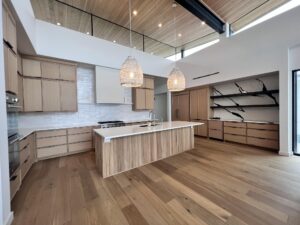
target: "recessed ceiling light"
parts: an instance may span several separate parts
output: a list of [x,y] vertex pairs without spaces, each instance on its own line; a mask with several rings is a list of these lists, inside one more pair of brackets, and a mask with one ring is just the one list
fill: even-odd
[[206,24],[205,21],[202,21],[201,24],[204,25]]
[[91,34],[89,33],[91,32],[86,32],[87,35]]
[[160,29],[162,27],[162,23],[159,23],[158,26]]
[[134,17],[135,16],[138,14],[137,10],[134,10],[133,13]]
[[136,46],[134,46],[134,49],[136,49]]
[[59,22],[55,23],[59,26],[61,26],[61,23]]
[[[151,52],[151,56],[152,55],[155,53]],[[300,73],[299,72],[299,74],[300,74]]]
[[113,40],[114,43],[116,43],[116,40]]
[[182,37],[182,34],[180,33],[178,33],[178,37]]

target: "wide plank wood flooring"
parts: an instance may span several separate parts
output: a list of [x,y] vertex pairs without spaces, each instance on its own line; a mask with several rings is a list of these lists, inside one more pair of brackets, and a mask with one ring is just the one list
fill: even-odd
[[142,225],[146,224],[159,225],[179,225],[183,224],[202,225],[300,225],[300,157],[281,157],[274,153],[246,146],[220,142],[206,139],[196,138],[195,149],[161,161],[102,180],[95,167],[94,153],[92,152],[43,161],[36,163],[26,177],[22,186],[12,203],[15,219],[12,225]]

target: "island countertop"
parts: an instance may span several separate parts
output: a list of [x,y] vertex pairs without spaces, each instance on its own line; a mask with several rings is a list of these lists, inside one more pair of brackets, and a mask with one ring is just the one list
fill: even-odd
[[94,129],[95,133],[103,137],[104,139],[108,140],[110,139],[123,137],[137,135],[149,133],[162,131],[175,129],[196,126],[204,124],[202,123],[197,122],[177,121],[173,121],[169,122],[162,122],[155,126],[143,127],[140,126],[142,125],[136,125],[119,127],[115,127],[102,129]]

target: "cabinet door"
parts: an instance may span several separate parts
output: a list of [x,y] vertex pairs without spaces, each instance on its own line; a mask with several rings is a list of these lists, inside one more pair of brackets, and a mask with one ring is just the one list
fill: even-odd
[[59,65],[60,75],[60,79],[65,80],[72,81],[76,81],[76,66],[69,65],[65,65],[61,64]]
[[209,119],[209,113],[210,109],[209,100],[210,97],[209,92],[209,88],[201,88],[200,90],[199,88],[198,99],[198,119],[202,119],[205,120]]
[[23,87],[24,107],[24,111],[27,112],[38,111],[42,111],[42,87],[41,80],[28,78],[23,78]]
[[198,101],[199,91],[197,90],[193,90],[191,91],[190,92],[190,117],[193,121],[193,119],[198,119]]
[[10,13],[8,11],[7,15],[6,24],[6,32],[7,40],[6,40],[11,46],[14,52],[17,53],[17,46],[16,29],[16,23],[14,19]]
[[61,111],[77,111],[77,86],[76,82],[60,81],[60,85],[61,101]]
[[204,123],[203,125],[197,126],[198,131],[197,135],[205,137],[209,136],[208,135],[208,124],[206,120],[202,120],[197,122]]
[[145,110],[146,108],[146,100],[145,96],[146,94],[145,89],[135,88],[134,91],[135,92],[134,95],[134,104],[135,110]]
[[60,77],[60,72],[59,65],[58,63],[48,62],[41,62],[41,69],[42,77],[44,78],[55,79],[59,79]]
[[154,106],[154,90],[148,89],[146,89],[145,92],[145,108],[148,110],[153,110]]
[[18,75],[18,92],[19,106],[21,107],[20,110],[20,111],[24,111],[23,91],[23,80],[22,76]]
[[154,89],[154,79],[150,78],[144,78],[144,84],[145,88],[150,89]]
[[17,65],[17,58],[15,54],[10,49],[5,46],[4,47],[4,52],[5,70],[5,75],[6,87],[6,91],[8,91],[18,94],[18,84]]
[[4,4],[3,6],[2,4],[2,16],[3,22],[2,20],[3,28],[3,38],[6,42],[7,40],[7,13],[8,15],[7,9]]
[[179,118],[177,118],[181,121],[189,121],[189,116],[190,118],[189,114],[190,116],[189,109],[190,105],[189,104],[189,94],[182,94],[184,95],[179,95],[179,103],[178,101],[179,107]]
[[41,66],[40,61],[29,59],[22,59],[23,74],[24,76],[37,77],[41,77]]
[[60,111],[60,88],[59,81],[53,80],[43,80],[42,83],[42,87],[43,105],[43,111],[47,112],[48,111]]

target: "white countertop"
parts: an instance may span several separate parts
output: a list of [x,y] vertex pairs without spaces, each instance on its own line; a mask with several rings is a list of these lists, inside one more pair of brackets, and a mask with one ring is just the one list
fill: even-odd
[[97,134],[101,136],[107,140],[109,139],[123,137],[136,135],[149,133],[175,129],[187,127],[191,127],[201,125],[204,123],[193,122],[177,121],[173,121],[171,122],[167,122],[159,123],[158,125],[154,126],[144,127],[140,127],[141,125],[126,126],[120,127],[116,127],[101,129],[96,129],[94,130]]

